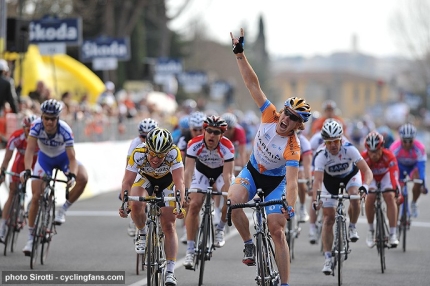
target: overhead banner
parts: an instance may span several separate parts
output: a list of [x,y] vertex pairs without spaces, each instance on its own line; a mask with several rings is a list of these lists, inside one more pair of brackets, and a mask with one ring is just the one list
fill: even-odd
[[30,22],[29,27],[29,42],[33,44],[63,43],[67,45],[72,46],[80,45],[82,41],[82,26],[80,18],[60,19],[51,17],[47,17],[39,20],[34,20]]
[[81,49],[80,58],[82,62],[90,62],[95,59],[106,58],[115,58],[119,61],[125,61],[129,60],[131,56],[130,51],[130,41],[128,37],[120,38],[102,37],[97,38],[84,40]]

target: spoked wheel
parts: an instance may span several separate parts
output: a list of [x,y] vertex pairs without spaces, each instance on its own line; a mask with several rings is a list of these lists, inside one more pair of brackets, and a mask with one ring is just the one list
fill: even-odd
[[342,285],[343,279],[342,275],[343,269],[343,255],[346,255],[343,238],[346,233],[344,233],[345,226],[344,228],[343,222],[340,221],[336,223],[338,228],[337,235],[337,243],[336,252],[337,252],[335,256],[337,261],[337,269],[338,281],[338,285]]
[[151,222],[148,227],[147,242],[146,246],[147,272],[147,285],[150,286],[157,286],[157,275],[156,262],[157,248],[155,242],[155,232],[154,226]]
[[42,214],[45,208],[41,205],[39,208],[38,213],[36,219],[36,221],[33,232],[33,241],[32,250],[30,256],[30,266],[33,270],[37,262],[38,254],[38,249],[42,239]]
[[23,206],[19,205],[19,209],[16,222],[15,225],[14,230],[12,233],[12,237],[10,243],[10,248],[11,252],[14,252],[15,251],[18,238],[20,232],[23,228],[26,223],[25,211]]
[[291,218],[288,222],[287,220],[287,227],[285,232],[287,243],[289,248],[290,258],[290,263],[294,258],[294,248],[293,250],[294,245],[294,241],[293,226],[293,222]]
[[55,206],[52,201],[52,198],[51,198],[45,210],[44,217],[44,228],[42,229],[41,246],[41,265],[45,264],[48,256],[50,245],[52,238],[55,233],[55,228],[53,220],[52,214],[55,213]]
[[17,225],[18,215],[19,201],[17,196],[15,195],[12,200],[12,202],[10,206],[9,215],[8,219],[6,223],[7,230],[6,230],[4,238],[4,256],[8,255],[7,254],[7,249],[10,244],[11,248],[11,252],[13,252],[14,236],[15,229]]
[[256,242],[257,258],[257,267],[258,277],[259,281],[258,281],[260,286],[270,286],[270,281],[271,283],[270,276],[269,278],[270,272],[268,270],[268,252],[266,246],[264,242],[264,237],[262,233],[258,233],[257,236]]
[[402,241],[403,252],[407,251],[406,250],[406,242],[408,223],[408,213],[407,209],[408,205],[408,200],[407,196],[404,196],[404,201],[402,205],[402,209],[400,221],[399,232],[399,236],[401,237]]
[[377,239],[377,248],[379,256],[380,256],[381,272],[384,273],[385,267],[385,232],[383,220],[384,219],[381,208],[379,209],[377,213],[377,226],[376,231],[377,231],[376,235]]
[[140,271],[144,271],[145,261],[145,255],[143,254],[136,254],[136,275],[139,275],[140,273]]
[[200,286],[203,285],[204,272],[205,268],[205,263],[207,259],[207,256],[209,252],[208,239],[208,235],[210,231],[210,221],[209,216],[208,214],[204,214],[202,221],[203,227],[203,232],[198,243],[199,243],[199,247],[200,251],[198,254],[200,262],[199,279],[198,285]]

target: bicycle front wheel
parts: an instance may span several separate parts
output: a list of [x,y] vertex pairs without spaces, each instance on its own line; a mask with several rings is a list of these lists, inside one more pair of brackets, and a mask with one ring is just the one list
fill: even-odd
[[342,275],[343,269],[343,255],[346,255],[344,248],[344,236],[347,234],[343,232],[346,230],[346,226],[344,221],[339,217],[337,220],[336,224],[337,230],[337,237],[335,238],[337,241],[336,249],[335,258],[337,261],[337,263],[338,285],[342,285],[343,279]]
[[401,237],[402,241],[403,252],[407,251],[406,250],[406,241],[408,225],[409,221],[408,220],[408,196],[405,196],[404,194],[404,201],[401,207],[401,213],[399,229],[399,236]]
[[153,223],[148,224],[148,230],[146,248],[146,254],[147,264],[146,262],[147,270],[147,285],[150,286],[157,286],[157,272],[156,263],[157,253],[156,240],[155,227]]
[[42,236],[43,220],[43,215],[45,208],[43,203],[40,203],[40,204],[35,222],[35,224],[33,230],[33,241],[32,250],[30,256],[30,269],[34,269],[35,266],[37,261],[39,244],[41,243]]
[[55,231],[54,230],[54,226],[53,217],[55,214],[55,203],[52,198],[51,196],[48,201],[49,202],[45,202],[46,206],[44,214],[44,227],[42,228],[41,247],[41,265],[45,264],[48,256],[51,241]]
[[289,248],[290,259],[290,263],[294,257],[294,243],[295,237],[294,224],[293,219],[289,219],[291,220],[287,221],[287,228],[285,232],[286,236],[287,243]]
[[8,218],[6,222],[6,225],[7,229],[4,238],[4,256],[8,255],[7,254],[7,249],[10,244],[11,252],[13,252],[13,245],[15,241],[14,239],[15,229],[17,228],[18,222],[19,199],[19,196],[15,195],[14,195],[12,199],[12,202],[10,206]]
[[257,280],[257,284],[261,286],[269,286],[270,284],[270,280],[269,273],[267,268],[268,262],[268,252],[266,246],[264,242],[264,237],[263,233],[257,233],[256,243],[257,255],[257,273],[258,275]]
[[384,218],[381,208],[378,208],[376,214],[376,229],[377,247],[378,253],[380,257],[381,271],[383,273],[384,273],[385,267],[385,239]]
[[199,244],[199,253],[197,254],[199,257],[200,263],[199,276],[199,280],[198,284],[199,286],[203,285],[203,282],[205,266],[206,259],[209,254],[209,248],[208,244],[209,240],[208,238],[210,235],[210,231],[211,231],[210,227],[212,227],[209,216],[210,215],[205,213],[203,216],[201,224],[203,225],[203,228],[202,235],[199,236],[198,246]]

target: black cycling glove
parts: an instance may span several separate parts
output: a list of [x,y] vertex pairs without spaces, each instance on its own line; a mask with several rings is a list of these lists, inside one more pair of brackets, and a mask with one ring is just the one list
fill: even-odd
[[241,36],[239,39],[239,43],[235,45],[233,39],[232,42],[233,50],[234,54],[243,53],[244,49],[244,37]]

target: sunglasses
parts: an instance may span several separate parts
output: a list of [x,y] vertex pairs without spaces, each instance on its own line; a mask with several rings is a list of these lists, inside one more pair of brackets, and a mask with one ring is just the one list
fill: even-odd
[[53,117],[43,116],[42,118],[46,121],[52,121],[53,122],[57,120],[59,118],[57,117]]
[[208,128],[206,128],[205,131],[210,134],[219,135],[223,133],[219,130],[215,130]]
[[160,159],[165,158],[167,154],[168,153],[160,153],[158,154],[150,150],[148,150],[149,155],[152,157],[156,157]]
[[327,145],[329,145],[333,143],[337,145],[338,144],[341,142],[341,139],[334,139],[330,140],[324,140],[324,143]]
[[201,132],[204,130],[202,129],[193,128],[192,130],[195,132]]
[[290,118],[290,120],[294,121],[295,122],[302,122],[301,118],[291,112],[287,109],[284,109],[284,114]]
[[402,142],[406,144],[411,144],[413,141],[413,139],[402,139]]

